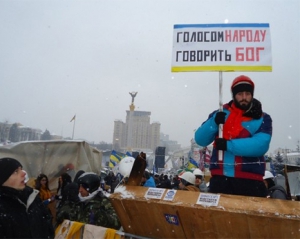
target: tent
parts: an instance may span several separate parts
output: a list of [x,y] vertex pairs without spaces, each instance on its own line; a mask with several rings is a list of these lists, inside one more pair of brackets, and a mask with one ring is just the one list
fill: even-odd
[[63,140],[56,141],[50,140],[48,141],[25,141],[3,146],[0,147],[0,158],[7,157],[11,157],[20,161],[23,166],[23,168],[27,173],[30,178],[36,178],[38,174],[43,173],[48,176],[50,189],[55,190],[58,184],[57,179],[62,173],[66,172],[73,178],[78,170],[83,170],[86,172],[94,172],[100,175],[102,164],[102,152],[92,147],[86,141],[72,140],[65,141]]

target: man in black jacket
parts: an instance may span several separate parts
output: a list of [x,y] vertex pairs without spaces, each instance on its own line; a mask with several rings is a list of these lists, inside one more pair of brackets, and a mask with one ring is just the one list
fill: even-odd
[[171,182],[168,177],[168,175],[164,175],[163,178],[164,179],[160,182],[161,183],[157,185],[157,188],[163,188],[170,189],[172,188],[171,183]]
[[12,158],[1,158],[0,161],[0,232],[0,238],[54,238],[54,230],[52,224],[51,216],[38,195],[39,191],[31,188],[25,185],[25,178],[26,172],[23,171],[20,162]]

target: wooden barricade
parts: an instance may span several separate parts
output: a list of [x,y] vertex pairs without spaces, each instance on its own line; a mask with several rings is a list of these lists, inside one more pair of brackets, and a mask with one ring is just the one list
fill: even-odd
[[[183,191],[177,190],[172,201],[168,201],[164,200],[164,196],[160,199],[150,199],[145,197],[148,188],[137,186],[122,186],[122,190],[117,190],[110,197],[112,203],[119,217],[124,231],[131,234],[143,237],[154,238],[261,238],[300,238],[300,202],[283,200],[229,195],[221,194],[217,206],[204,206],[196,203],[199,198],[200,192]],[[164,195],[166,194],[167,190],[165,190]]]

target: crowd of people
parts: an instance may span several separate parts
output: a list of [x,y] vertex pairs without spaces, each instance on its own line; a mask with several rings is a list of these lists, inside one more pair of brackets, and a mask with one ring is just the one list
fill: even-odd
[[[109,199],[105,194],[105,190],[110,190],[111,186],[115,184],[120,180],[111,172],[104,179],[106,186],[101,186],[101,177],[95,173],[79,170],[72,181],[71,177],[66,173],[62,174],[58,179],[58,187],[55,193],[50,190],[48,177],[44,174],[39,174],[35,180],[35,184],[31,187],[25,184],[28,180],[20,162],[12,158],[1,158],[0,164],[0,238],[54,238],[54,230],[66,219],[73,221],[110,228],[118,230],[121,226],[119,219]],[[152,174],[147,170],[145,171],[141,182],[141,186],[201,192],[211,192],[209,187],[207,187],[204,178],[204,174],[199,168],[192,171],[194,172],[187,171],[175,176],[170,179],[168,175],[160,174]],[[274,178],[271,172],[265,171],[263,180],[267,193],[266,197],[281,199],[287,199],[287,195],[285,189],[275,183]]]
[[37,176],[33,184],[27,185],[28,181],[27,173],[23,170],[23,166],[18,160],[11,158],[0,158],[0,238],[54,238],[55,234],[55,229],[66,219],[79,222],[119,230],[121,226],[119,219],[108,197],[100,186],[101,179],[100,176],[92,172],[86,172],[79,170],[72,181],[71,176],[66,173],[61,174],[58,179],[58,186],[56,192],[50,189],[48,176],[42,173]]
[[[143,174],[141,182],[141,186],[147,187],[162,188],[168,189],[183,190],[201,192],[211,192],[209,189],[209,182],[206,182],[204,172],[198,168],[196,168],[191,171],[184,171],[178,175],[175,176],[162,173],[161,174],[155,173],[151,173],[147,168]],[[283,186],[276,184],[274,175],[269,171],[265,171],[263,178],[263,182],[265,186],[267,193],[266,197],[269,198],[284,199],[284,200],[288,199],[286,191]],[[122,181],[122,177],[120,180],[120,175],[116,175],[111,171],[109,171],[107,176],[104,178],[105,184],[105,190],[113,194],[115,187]]]
[[[208,189],[204,178],[204,174],[200,169],[196,169],[192,171],[194,172],[184,172],[184,171],[180,174],[175,176],[169,175],[163,173],[159,174],[156,173],[152,174],[147,170],[145,171],[142,179],[141,186],[148,187],[152,187],[169,189],[182,190],[193,190],[190,188],[192,188],[196,189],[192,191],[208,192]],[[193,185],[193,187],[188,187],[189,185]]]
[[[223,105],[222,110],[213,111],[195,132],[194,140],[197,144],[204,147],[213,144],[213,151],[210,160],[210,168],[211,176],[208,188],[205,182],[203,173],[200,169],[196,169],[192,172],[187,171],[173,177],[162,174],[152,174],[146,170],[143,175],[140,186],[181,190],[249,196],[287,199],[287,194],[284,188],[276,184],[273,176],[269,171],[265,171],[265,154],[269,148],[272,135],[272,118],[262,110],[261,102],[254,98],[254,82],[248,77],[243,75],[234,79],[231,86],[232,99],[227,103]],[[18,160],[11,158],[1,158],[0,163],[0,238],[53,238],[55,228],[65,219],[109,228],[120,229],[121,225],[117,215],[109,199],[105,194],[106,189],[113,193],[118,184],[125,180],[119,175],[115,175],[111,172],[101,180],[100,175],[90,172],[78,171],[73,181],[67,173],[59,175],[57,192],[53,193],[50,189],[47,175],[41,173],[37,177],[32,188],[25,183],[26,173]]]

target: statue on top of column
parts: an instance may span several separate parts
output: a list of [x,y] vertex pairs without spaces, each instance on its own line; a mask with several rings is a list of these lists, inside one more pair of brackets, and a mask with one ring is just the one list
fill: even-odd
[[129,94],[130,94],[132,98],[132,103],[131,101],[132,105],[134,103],[134,99],[136,96],[138,92],[129,92]]

